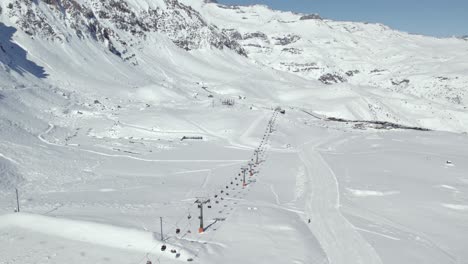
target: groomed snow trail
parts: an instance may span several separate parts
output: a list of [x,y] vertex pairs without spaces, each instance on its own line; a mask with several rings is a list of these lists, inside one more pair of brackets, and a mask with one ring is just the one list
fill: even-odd
[[333,172],[325,161],[312,143],[307,143],[299,149],[298,155],[306,168],[306,174],[309,180],[309,196],[306,201],[305,211],[310,216],[311,220],[310,228],[321,244],[331,264],[381,264],[382,262],[374,248],[369,244],[349,221],[344,217],[340,211],[340,200],[338,182]]

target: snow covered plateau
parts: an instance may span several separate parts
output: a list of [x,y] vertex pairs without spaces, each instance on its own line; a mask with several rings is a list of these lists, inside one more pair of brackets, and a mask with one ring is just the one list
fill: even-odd
[[[227,6],[204,0],[0,0],[0,264],[60,263],[75,264],[89,263],[140,264],[151,263],[256,264],[468,264],[468,40],[457,38],[436,38],[400,32],[379,24],[331,21],[316,15],[275,11],[263,6]],[[200,202],[203,210],[203,227],[200,231]]]

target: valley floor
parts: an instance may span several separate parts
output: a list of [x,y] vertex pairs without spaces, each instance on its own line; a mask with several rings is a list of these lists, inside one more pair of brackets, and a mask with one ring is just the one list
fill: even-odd
[[[459,134],[402,130],[359,130],[349,124],[319,120],[297,109],[286,108],[285,116],[270,109],[243,106],[229,107],[200,105],[195,107],[179,108],[174,115],[161,108],[144,110],[129,105],[117,115],[103,112],[99,116],[68,108],[69,116],[52,115],[50,122],[39,125],[41,132],[29,137],[23,135],[0,142],[0,157],[3,163],[16,167],[26,180],[20,189],[21,214],[12,214],[16,207],[14,190],[8,188],[0,192],[0,263],[145,263],[149,259],[156,263],[176,263],[190,259],[195,263],[334,263],[339,264],[366,263],[468,263],[467,243],[468,223],[468,136]],[[261,149],[260,161],[253,176],[247,176],[248,186],[242,187],[241,167],[256,158],[253,151]],[[205,206],[205,233],[198,234],[198,209],[194,201],[203,196],[211,199]],[[202,136],[204,140],[180,140],[184,136]],[[163,220],[164,241],[160,241],[160,216]],[[163,252],[159,249],[164,243],[168,248]],[[272,134],[268,126],[272,120]],[[86,118],[73,118],[83,114]]]

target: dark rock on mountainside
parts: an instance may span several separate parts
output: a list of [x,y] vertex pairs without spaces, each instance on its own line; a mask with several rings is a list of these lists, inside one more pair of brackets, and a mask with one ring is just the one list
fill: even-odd
[[291,44],[296,42],[300,40],[301,38],[300,36],[296,35],[289,35],[282,37],[278,37],[274,38],[277,42],[276,41],[276,45],[281,45],[283,46]]
[[355,75],[360,73],[360,71],[358,70],[350,70],[345,73],[348,77],[351,77]]
[[343,77],[336,73],[328,73],[323,75],[318,79],[323,83],[329,85],[333,84],[346,82],[347,80]]
[[305,15],[301,17],[300,16],[300,20],[322,20],[323,18],[318,14],[308,14],[310,15]]
[[308,63],[284,62],[280,62],[280,65],[284,67],[287,71],[296,73],[301,72],[309,72],[320,69],[316,63],[312,62]]
[[236,40],[242,40],[243,38],[241,34],[242,33],[240,33],[235,29],[223,29],[222,32],[230,38]]
[[[236,41],[214,26],[207,23],[196,10],[175,0],[163,0],[166,7],[157,7],[144,10],[135,10],[124,0],[94,0],[87,2],[72,0],[63,1],[57,0],[32,1],[27,0],[15,0],[8,13],[10,17],[18,17],[17,26],[28,35],[53,41],[68,42],[72,38],[84,39],[89,38],[99,42],[106,46],[109,51],[125,60],[136,61],[135,55],[132,51],[134,47],[145,41],[149,34],[156,32],[164,34],[183,50],[192,50],[201,48],[208,45],[214,48],[222,49],[227,48],[245,56],[245,51]],[[68,30],[63,29],[60,25],[65,26]],[[46,13],[43,9],[48,9]],[[70,35],[71,30],[74,34]]]
[[396,86],[405,84],[406,85],[410,83],[410,80],[406,79],[400,80],[394,80],[392,79],[391,81],[392,85]]
[[268,37],[265,33],[261,32],[255,32],[251,33],[248,33],[244,34],[243,38],[244,40],[256,38],[259,39],[266,41],[268,41]]
[[296,54],[296,55],[304,53],[303,52],[303,50],[302,49],[294,48],[283,48],[282,50],[283,52],[287,52],[292,54]]

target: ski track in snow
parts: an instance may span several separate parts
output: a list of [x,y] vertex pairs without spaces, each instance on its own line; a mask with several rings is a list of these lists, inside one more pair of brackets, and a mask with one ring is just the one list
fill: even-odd
[[128,155],[116,154],[109,154],[97,151],[86,149],[79,147],[75,148],[71,148],[71,146],[66,146],[50,142],[43,137],[48,134],[55,126],[53,124],[49,124],[49,128],[44,132],[38,135],[37,138],[42,142],[48,145],[59,147],[63,148],[76,149],[80,151],[94,154],[107,157],[114,157],[131,159],[140,161],[149,162],[180,162],[184,163],[188,162],[192,162],[215,163],[238,162],[243,162],[246,160],[180,160],[175,160],[153,159],[145,159],[132,156]]
[[281,204],[279,196],[276,192],[273,184],[270,184],[270,189],[272,193],[275,198],[276,204],[279,205]]
[[[330,149],[324,148],[323,147],[330,144],[337,146],[336,142],[344,143],[348,140],[338,140],[334,139],[335,143],[330,140],[332,136],[312,145],[313,140],[307,142],[300,147],[299,156],[306,167],[306,171],[309,177],[309,187],[312,191],[310,197],[310,203],[306,204],[306,212],[311,218],[313,227],[318,227],[311,230],[321,243],[328,257],[330,263],[342,263],[346,264],[353,263],[359,264],[378,263],[382,263],[380,257],[375,250],[357,231],[370,233],[396,241],[398,238],[354,226],[340,211],[340,192],[338,179],[331,168],[321,155],[322,151],[330,155]],[[326,194],[326,190],[331,190],[336,189],[336,202],[329,205],[334,204],[334,210],[327,209],[321,211],[329,213],[335,211],[343,222],[337,225],[334,218],[323,217],[323,220],[313,218],[319,216],[321,210],[314,211],[311,205],[315,203]],[[424,234],[418,233],[390,220],[386,219],[392,223],[392,226],[409,234],[424,243],[438,250],[455,264],[457,259],[449,252],[437,244]],[[468,210],[468,206],[462,205],[446,204],[442,204],[443,207],[456,211],[461,211]],[[316,155],[314,165],[326,170],[321,173],[316,171],[307,157]],[[368,195],[369,194],[381,196],[382,194],[389,195],[397,194],[397,191],[382,193],[373,191],[369,192],[364,191],[362,194]],[[323,181],[332,179],[334,183],[334,187],[330,186],[330,181],[327,185],[322,182],[315,182],[317,177],[321,177]],[[421,152],[415,151],[410,153],[423,154],[432,154],[440,156],[434,153]],[[330,232],[323,234],[325,229],[331,229]],[[315,174],[310,174],[312,170]],[[322,223],[316,221],[326,221]],[[325,228],[323,225],[329,225]],[[351,249],[354,245],[355,249]],[[306,149],[305,147],[311,145]]]
[[9,157],[4,155],[5,154],[0,153],[0,157],[1,157],[15,164],[19,164],[17,161]]
[[377,232],[361,228],[355,227],[356,230],[362,231],[368,233],[369,233],[383,237],[389,239],[396,241],[400,241],[402,239],[399,239],[399,238],[387,235]]
[[398,191],[390,191],[384,192],[372,190],[359,190],[348,188],[347,187],[347,191],[351,193],[351,195],[355,196],[356,197],[380,197],[393,195],[401,193]]
[[306,168],[309,179],[310,196],[306,205],[306,212],[311,218],[311,231],[317,238],[321,244],[328,258],[329,263],[338,264],[381,264],[382,262],[379,256],[375,250],[362,236],[358,231],[343,215],[340,210],[340,197],[338,181],[333,172],[321,155],[315,148],[319,143],[314,146],[307,143],[300,147],[299,156]]

